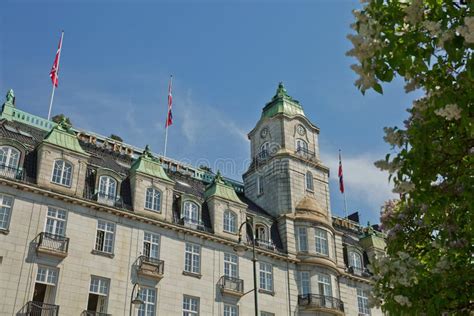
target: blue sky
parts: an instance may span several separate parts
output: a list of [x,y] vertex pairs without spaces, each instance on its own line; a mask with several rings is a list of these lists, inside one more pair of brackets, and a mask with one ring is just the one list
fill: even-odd
[[121,136],[125,142],[138,146],[150,144],[153,151],[159,152],[163,149],[166,111],[167,82],[170,74],[174,75],[174,123],[169,131],[168,155],[195,165],[208,162],[213,168],[221,168],[227,176],[240,180],[249,158],[249,143],[246,136],[259,119],[262,108],[274,94],[279,81],[283,81],[289,94],[302,103],[307,117],[321,129],[320,146],[323,162],[331,168],[331,202],[333,215],[343,215],[343,200],[337,185],[337,149],[342,148],[348,210],[359,210],[363,221],[378,222],[379,206],[391,195],[386,175],[373,167],[373,161],[381,158],[391,149],[382,140],[384,126],[402,125],[413,96],[404,94],[402,81],[386,86],[384,96],[369,92],[364,96],[352,85],[357,76],[349,69],[354,59],[344,56],[351,44],[346,38],[352,18],[351,10],[360,6],[358,1],[307,1],[179,1],[175,2],[141,1],[62,1],[9,1],[0,3],[0,92],[13,88],[19,108],[43,117],[47,116],[51,87],[49,76],[61,29],[66,30],[61,60],[59,87],[56,91],[53,114],[63,113],[70,117],[75,127],[91,130],[107,136],[113,133]]

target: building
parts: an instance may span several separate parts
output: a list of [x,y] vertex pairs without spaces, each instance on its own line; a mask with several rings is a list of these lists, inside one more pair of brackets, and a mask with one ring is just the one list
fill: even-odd
[[[13,92],[9,91],[1,112],[0,131],[0,315],[221,315],[254,315],[253,245],[255,250],[259,315],[381,315],[380,310],[368,308],[368,294],[371,282],[366,267],[370,257],[384,249],[384,240],[381,234],[352,220],[332,217],[328,189],[329,170],[320,160],[318,142],[319,129],[307,119],[300,104],[289,96],[281,83],[275,95],[263,109],[261,118],[249,134],[252,162],[241,183],[224,178],[220,175],[153,154],[148,147],[142,150],[113,139],[73,128],[64,119],[57,124],[17,109]],[[245,243],[247,250],[236,252]]]

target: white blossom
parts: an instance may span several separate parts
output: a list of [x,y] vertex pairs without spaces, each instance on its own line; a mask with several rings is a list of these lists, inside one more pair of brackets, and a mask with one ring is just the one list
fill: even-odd
[[439,37],[439,36],[441,33],[441,24],[438,20],[438,22],[430,21],[427,20],[422,23],[423,25],[430,34],[434,37]]
[[398,303],[403,306],[405,305],[409,307],[412,305],[408,298],[404,296],[400,295],[395,295],[394,298],[394,300]]
[[452,30],[448,30],[444,32],[443,32],[439,39],[438,44],[440,47],[444,48],[445,42],[449,41],[449,40],[453,39],[455,34],[454,33]]
[[457,30],[461,36],[463,36],[467,44],[474,44],[474,17],[470,16],[472,17],[466,17],[464,20],[464,26],[458,27]]
[[414,190],[415,189],[415,185],[412,183],[407,181],[403,181],[396,184],[393,190],[394,193],[408,193]]
[[405,9],[406,16],[406,20],[413,25],[414,25],[421,21],[423,16],[424,8],[423,4],[423,0],[413,0],[411,4],[407,7]]
[[375,75],[372,71],[367,71],[363,69],[361,65],[353,64],[355,65],[351,65],[351,67],[360,77],[356,80],[355,84],[356,86],[361,87],[362,90],[366,90],[374,86],[376,82]]
[[435,114],[436,114],[443,117],[447,120],[459,120],[461,117],[461,109],[455,104],[449,104],[444,107],[444,108],[436,110],[435,109]]

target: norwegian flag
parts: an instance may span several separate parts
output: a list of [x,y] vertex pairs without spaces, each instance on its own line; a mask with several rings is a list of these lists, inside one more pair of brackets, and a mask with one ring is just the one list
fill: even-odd
[[338,172],[339,182],[339,188],[341,193],[344,193],[344,188],[343,175],[343,171],[341,158],[341,154],[339,152],[339,168]]
[[59,65],[63,39],[64,31],[63,31],[61,35],[61,36],[58,47],[53,65],[49,75],[52,81],[52,84],[56,87],[58,87],[59,69]]
[[165,126],[166,128],[173,124],[172,107],[172,77],[171,75],[169,84],[168,101],[168,111],[167,118]]

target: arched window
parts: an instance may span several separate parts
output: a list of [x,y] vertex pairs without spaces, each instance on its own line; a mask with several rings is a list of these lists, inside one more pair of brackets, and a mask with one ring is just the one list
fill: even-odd
[[308,152],[308,145],[306,141],[302,139],[296,139],[296,150],[297,152],[306,153]]
[[229,210],[226,210],[224,213],[224,220],[223,227],[224,231],[232,233],[236,233],[237,229],[237,215],[233,212]]
[[194,222],[197,223],[199,222],[199,208],[197,204],[193,202],[189,201],[185,201],[184,204],[184,208],[183,217],[188,221]]
[[20,156],[20,152],[16,149],[12,147],[8,146],[3,146],[1,147],[0,148],[0,169],[14,169],[18,168],[19,160]]
[[159,212],[161,208],[161,192],[158,190],[154,188],[147,188],[146,192],[145,207],[147,209]]
[[306,186],[306,190],[313,191],[314,191],[313,176],[311,172],[309,170],[306,174],[305,178]]
[[109,176],[100,176],[99,181],[99,193],[102,197],[111,198],[115,198],[117,189],[117,181],[113,178]]
[[58,184],[66,186],[71,186],[72,178],[72,164],[63,160],[56,160],[54,163],[53,173],[52,178],[52,182]]
[[356,270],[362,271],[362,259],[360,254],[354,251],[349,251],[348,256],[349,266],[352,267]]
[[265,225],[257,224],[255,230],[256,239],[264,241],[268,241],[269,240],[267,232],[267,228]]
[[269,157],[269,144],[267,141],[260,146],[259,157],[260,158],[265,158]]

